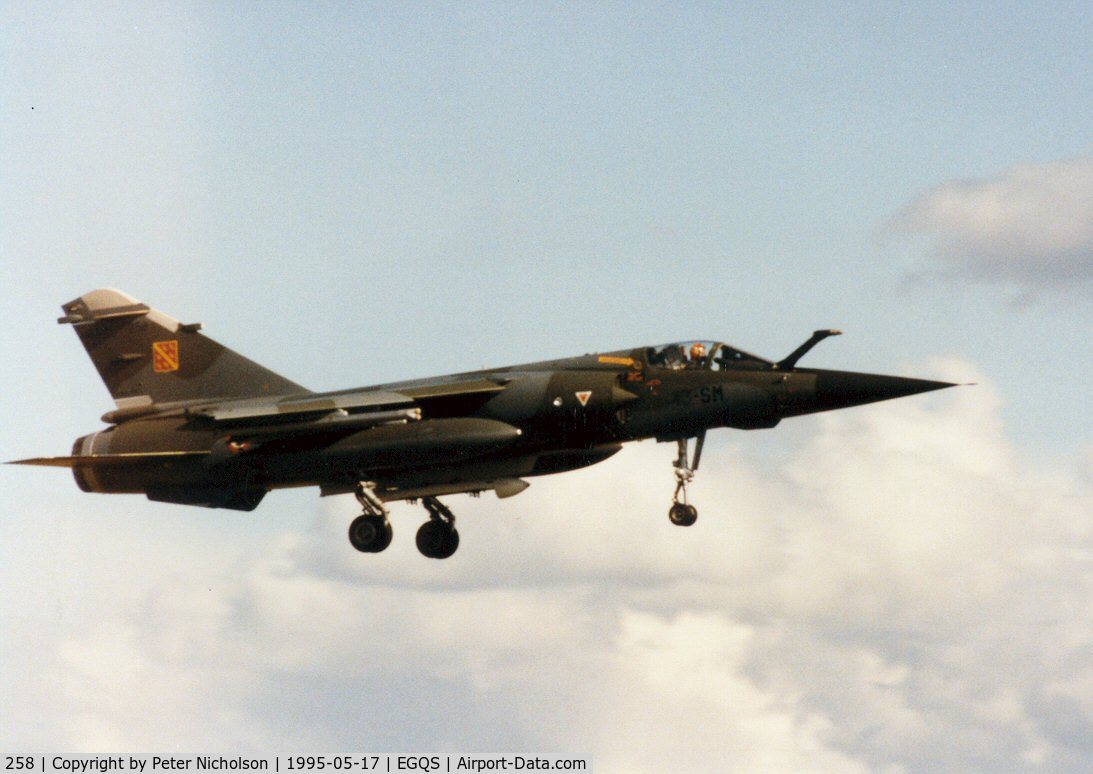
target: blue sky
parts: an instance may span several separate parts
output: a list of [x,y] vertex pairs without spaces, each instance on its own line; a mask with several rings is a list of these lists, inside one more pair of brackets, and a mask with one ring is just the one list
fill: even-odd
[[[62,452],[112,406],[72,333],[53,324],[61,303],[97,286],[117,287],[185,321],[202,321],[211,336],[312,389],[330,389],[689,337],[719,337],[751,351],[782,357],[817,327],[847,331],[808,355],[807,365],[982,382],[957,397],[916,398],[912,408],[870,408],[861,420],[796,419],[769,433],[720,435],[712,447],[726,462],[723,491],[742,520],[776,503],[801,517],[778,522],[784,540],[829,556],[833,548],[808,530],[827,519],[848,528],[828,537],[845,546],[862,503],[817,496],[805,452],[826,449],[848,467],[822,472],[836,481],[854,471],[855,428],[883,446],[908,415],[932,430],[905,457],[978,474],[1018,488],[999,509],[1021,524],[1033,490],[1055,509],[1039,517],[1060,528],[1043,543],[1063,555],[1055,583],[1090,592],[1088,505],[1093,427],[1088,409],[1093,247],[1093,30],[1084,4],[751,5],[737,10],[718,4],[39,4],[0,9],[0,279],[9,290],[0,332],[10,385],[1,404],[3,459]],[[164,579],[224,578],[223,606],[272,593],[266,553],[292,568],[286,599],[389,593],[393,606],[444,605],[445,574],[406,552],[380,577],[345,552],[337,508],[308,492],[274,493],[252,521],[123,498],[83,497],[61,473],[13,468],[3,471],[7,502],[5,586],[68,598],[29,613],[11,590],[1,611],[25,631],[49,631],[59,644],[54,656],[31,656],[13,639],[4,658],[77,677],[81,610],[119,609],[116,633],[150,626],[140,612],[158,604],[224,634],[225,621]],[[677,635],[688,627],[741,644],[724,658],[723,677],[763,721],[739,726],[740,739],[787,752],[779,762],[798,769],[792,741],[818,736],[836,769],[892,763],[925,770],[938,760],[880,743],[829,708],[840,703],[822,687],[749,660],[747,645],[778,633],[755,625],[755,610],[722,609],[672,585],[669,561],[641,560],[613,603],[594,569],[613,550],[604,527],[586,564],[563,558],[572,545],[536,558],[535,598],[509,600],[519,610],[538,610],[557,570],[589,603],[557,616],[606,614],[616,679],[659,662],[626,639],[639,629],[685,663],[689,652]],[[517,500],[482,505],[498,522],[471,541],[519,542],[499,524],[528,524],[561,493],[616,491],[659,470],[667,499],[669,448],[645,446],[566,485],[543,479]],[[155,572],[118,608],[112,576],[65,538],[53,549],[50,534],[83,534],[107,556],[128,557],[134,545],[179,565],[177,577]],[[107,647],[118,670],[138,662],[212,681],[182,650],[148,654],[137,641]],[[702,582],[725,593],[759,587],[786,547],[756,539],[754,576],[710,574]],[[609,742],[572,732],[539,739],[532,714],[498,743],[582,744],[637,771]],[[783,621],[820,615],[788,590],[801,577],[789,572],[755,593]],[[289,663],[279,703],[334,691],[335,673]],[[251,686],[232,705],[242,747],[279,728],[255,709],[264,688]],[[1076,767],[1091,751],[1087,727],[1072,749],[1045,732],[1024,760]],[[0,689],[0,709],[35,700],[48,718],[73,720],[75,711],[38,685]],[[908,695],[934,700],[928,658],[902,660],[884,651],[882,673],[908,676]],[[525,581],[477,567],[464,546],[458,582],[497,593]],[[414,683],[410,664],[383,680],[411,686],[392,717],[418,717],[435,685]],[[870,574],[838,550],[843,572],[915,594],[917,581]],[[459,671],[438,679],[452,708],[481,687]],[[671,531],[633,550],[690,561]],[[774,717],[778,681],[813,703]],[[1036,701],[1015,688],[998,696],[1048,727]],[[283,609],[231,634],[237,656]],[[649,587],[679,592],[675,615],[633,590]],[[114,726],[88,709],[76,748]],[[167,729],[117,739],[117,744],[171,745]],[[171,716],[197,735],[196,700]],[[396,733],[388,738],[438,749],[445,739]],[[323,579],[314,552],[339,563],[337,582]],[[956,497],[954,523],[987,506]],[[513,659],[567,652],[516,644]],[[922,546],[909,534],[899,561],[918,562]],[[574,686],[570,698],[594,719],[598,708]],[[779,732],[810,713],[830,724]],[[499,695],[536,690],[511,674]],[[645,721],[634,699],[626,728],[638,735]],[[1000,708],[982,734],[1010,732]],[[422,659],[447,648],[441,636],[424,641]],[[781,634],[814,645],[820,627]],[[968,454],[950,459],[935,448],[941,438]],[[480,501],[452,501],[470,523]],[[933,625],[945,599],[910,625]],[[70,572],[48,572],[57,555],[68,558]],[[999,616],[999,633],[1026,623]],[[1089,620],[1073,636],[1089,648]],[[188,565],[185,555],[206,551],[213,557]],[[303,741],[344,742],[316,731]],[[712,494],[702,518],[718,520]],[[972,540],[971,556],[994,556]],[[180,545],[157,542],[177,529]]]
[[[851,334],[825,353],[834,365],[883,371],[905,365],[886,356],[898,330],[898,352],[909,364],[940,352],[988,365],[1035,401],[1008,416],[1044,455],[1074,426],[1056,369],[1070,368],[1074,389],[1089,380],[1088,359],[1073,358],[1090,323],[1087,294],[1056,305],[1057,288],[1032,309],[1014,310],[1016,291],[959,283],[907,284],[907,277],[924,267],[924,248],[892,223],[915,198],[946,181],[997,177],[1013,165],[1044,163],[1089,154],[1090,83],[1086,17],[1079,9],[928,7],[898,15],[850,6],[840,13],[773,6],[740,13],[713,7],[504,7],[499,5],[221,7],[170,5],[9,9],[5,95],[5,271],[13,282],[53,283],[64,300],[97,285],[112,285],[208,322],[223,337],[308,384],[331,387],[683,336],[715,336],[776,356],[816,327],[842,327]],[[267,310],[308,309],[290,322],[298,347],[287,347]],[[262,341],[244,341],[226,326],[239,313],[266,332]],[[19,314],[42,314],[37,297],[21,293]],[[340,330],[361,332],[347,353]],[[432,341],[428,363],[411,342]],[[448,342],[442,328],[470,333]]]

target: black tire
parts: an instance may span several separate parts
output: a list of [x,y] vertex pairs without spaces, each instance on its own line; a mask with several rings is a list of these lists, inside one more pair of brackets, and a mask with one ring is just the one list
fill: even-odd
[[456,529],[448,526],[438,521],[430,520],[420,527],[416,536],[416,543],[419,551],[428,558],[443,559],[448,558],[454,554],[459,544],[459,535]]
[[697,509],[691,505],[680,503],[676,503],[669,509],[669,518],[672,523],[678,526],[687,527],[691,526],[697,521]]
[[348,533],[351,545],[358,551],[372,553],[377,553],[387,548],[392,541],[393,531],[387,519],[379,515],[362,515],[354,519],[350,525]]

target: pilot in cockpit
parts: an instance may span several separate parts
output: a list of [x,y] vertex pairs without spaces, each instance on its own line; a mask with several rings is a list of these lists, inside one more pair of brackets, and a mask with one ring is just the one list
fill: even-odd
[[691,346],[689,354],[690,358],[688,363],[688,367],[694,369],[700,369],[705,367],[707,354],[705,344],[697,342]]

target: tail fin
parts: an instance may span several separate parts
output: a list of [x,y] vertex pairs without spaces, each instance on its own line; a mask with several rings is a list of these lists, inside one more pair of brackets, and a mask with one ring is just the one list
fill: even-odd
[[62,306],[65,316],[57,321],[63,324],[72,324],[105,384],[120,408],[200,399],[235,398],[307,393],[305,388],[276,374],[199,333],[200,324],[182,325],[179,321],[140,302],[125,293],[111,289],[96,289]]

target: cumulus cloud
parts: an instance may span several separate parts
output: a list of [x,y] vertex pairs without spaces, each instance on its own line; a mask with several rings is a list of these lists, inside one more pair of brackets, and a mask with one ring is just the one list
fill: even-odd
[[[167,552],[196,552],[200,537],[157,550],[152,538],[103,535],[81,522],[81,545],[110,571],[111,580],[74,593],[79,606],[94,612],[65,627],[45,613],[18,611],[23,623],[4,656],[22,679],[0,686],[5,713],[17,720],[0,728],[0,744],[10,749],[498,751],[591,755],[601,771],[785,771],[1086,770],[1093,757],[1093,633],[1090,622],[1093,491],[1087,474],[1036,470],[1018,458],[998,418],[1000,401],[981,375],[981,385],[803,419],[816,431],[801,449],[771,468],[750,460],[750,434],[725,432],[713,437],[692,493],[702,515],[690,530],[667,522],[673,448],[640,443],[595,469],[535,481],[529,492],[511,500],[452,498],[464,538],[458,554],[446,562],[426,561],[412,547],[420,509],[396,506],[394,544],[383,555],[361,556],[349,549],[343,532],[356,509],[350,497],[323,501],[312,524],[250,547],[245,536],[219,548],[224,526],[211,519],[200,561],[164,561]],[[968,379],[968,363],[935,363],[935,377]],[[36,626],[57,632],[49,641],[34,637]]]
[[965,279],[1012,284],[1025,289],[1061,288],[1093,281],[1093,156],[1062,161],[1014,166],[993,178],[948,182],[921,195],[901,212],[896,222],[905,230],[926,235],[934,240],[933,268],[947,275]]

